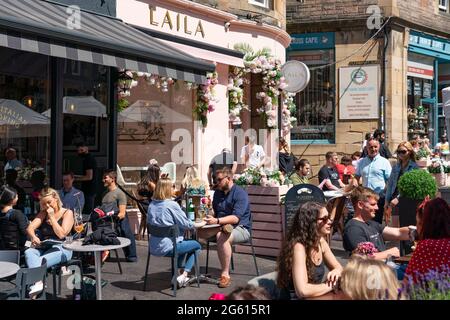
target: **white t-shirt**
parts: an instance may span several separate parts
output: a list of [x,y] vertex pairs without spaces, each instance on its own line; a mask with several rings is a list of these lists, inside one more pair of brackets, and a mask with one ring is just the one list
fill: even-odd
[[[262,147],[263,146],[257,145],[255,144],[252,149],[252,151],[249,155],[248,168],[253,168],[258,166],[262,163],[261,162],[265,156],[265,153]],[[250,146],[249,145],[242,147],[241,154],[241,158],[244,158],[247,153],[248,155]]]

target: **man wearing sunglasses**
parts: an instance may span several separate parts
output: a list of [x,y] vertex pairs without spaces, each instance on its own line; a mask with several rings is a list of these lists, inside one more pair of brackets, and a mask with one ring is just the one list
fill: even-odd
[[399,257],[400,253],[397,247],[387,249],[384,241],[387,240],[408,240],[410,237],[410,227],[395,228],[391,227],[386,227],[379,223],[373,220],[378,209],[377,203],[379,198],[378,194],[371,190],[360,186],[353,190],[350,197],[355,211],[354,216],[345,226],[344,230],[343,245],[345,250],[351,253],[357,248],[358,244],[365,242],[371,242],[379,252],[374,253],[374,258],[381,260],[391,257]]
[[232,250],[231,245],[246,242],[250,239],[251,225],[251,215],[248,194],[240,187],[234,184],[232,177],[232,172],[229,168],[225,167],[216,171],[216,188],[213,199],[213,213],[210,212],[205,219],[208,225],[217,224],[218,226],[198,230],[198,238],[208,239],[215,236],[217,241],[217,251],[221,267],[221,275],[218,286],[222,288],[230,286],[231,280],[229,273]]

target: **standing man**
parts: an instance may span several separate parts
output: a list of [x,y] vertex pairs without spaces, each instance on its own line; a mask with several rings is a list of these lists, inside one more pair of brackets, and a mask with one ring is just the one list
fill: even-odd
[[74,176],[73,172],[65,172],[62,177],[63,181],[63,188],[58,191],[60,197],[63,204],[63,207],[71,210],[75,212],[82,213],[85,202],[84,193],[80,190],[76,189],[73,185],[74,180]]
[[319,183],[321,183],[325,180],[328,180],[324,184],[322,190],[325,191],[334,190],[338,190],[345,187],[344,183],[340,180],[338,172],[336,166],[338,163],[338,158],[337,153],[330,151],[325,154],[326,159],[326,163],[320,170],[318,175]]
[[233,155],[228,148],[224,148],[221,153],[215,156],[210,163],[207,175],[208,175],[208,182],[210,186],[210,190],[216,183],[216,171],[224,167],[229,168],[232,172],[233,176],[236,172],[237,166],[237,162],[233,160]]
[[385,199],[385,194],[386,184],[391,174],[392,168],[390,162],[379,154],[380,146],[380,141],[372,137],[367,144],[368,156],[359,161],[355,176],[353,183],[356,188],[361,183],[360,179],[362,178],[362,186],[373,190],[379,197],[377,212],[374,220],[382,224],[383,216],[383,211]]
[[[380,143],[379,154],[383,157],[387,159],[392,158],[392,155],[389,149],[385,144],[385,131],[380,129],[376,129],[373,134],[373,138],[379,141]],[[363,152],[362,157],[367,157],[368,153],[368,152],[367,148],[364,148]]]
[[126,211],[127,198],[124,192],[118,188],[116,180],[117,180],[117,175],[116,171],[112,170],[106,170],[103,176],[103,181],[104,185],[107,189],[102,198],[102,204],[105,204],[115,202],[119,210],[118,216],[117,216],[120,229],[120,236],[128,238],[131,242],[130,246],[123,248],[124,253],[128,262],[137,262],[136,246],[135,237],[131,229]]
[[246,168],[258,169],[265,165],[265,159],[266,155],[262,146],[256,144],[256,137],[252,136],[246,138],[246,145],[242,148],[241,153],[241,159]]
[[89,152],[89,150],[85,143],[81,143],[77,145],[77,151],[78,155],[82,158],[82,165],[83,175],[74,175],[75,181],[81,181],[81,190],[83,191],[85,199],[85,203],[83,213],[85,215],[90,215],[95,207],[96,187],[96,179],[97,164],[95,158]]
[[343,245],[345,250],[349,252],[353,252],[357,248],[358,244],[365,242],[371,242],[379,252],[373,254],[375,259],[385,259],[390,256],[399,257],[400,253],[397,247],[386,249],[385,240],[406,240],[410,239],[410,227],[395,228],[391,227],[385,227],[380,223],[373,221],[377,208],[378,194],[367,188],[360,186],[353,190],[350,197],[355,211],[353,219],[347,222],[344,229]]
[[215,191],[213,199],[213,211],[215,216],[209,214],[204,220],[209,224],[217,224],[221,226],[205,229],[199,229],[198,234],[199,238],[208,239],[215,236],[217,240],[217,251],[221,267],[221,275],[218,286],[221,288],[225,288],[229,286],[231,282],[229,272],[232,253],[232,249],[231,245],[246,242],[250,239],[251,225],[251,215],[248,194],[240,187],[233,183],[231,170],[226,167],[216,171],[217,190]]

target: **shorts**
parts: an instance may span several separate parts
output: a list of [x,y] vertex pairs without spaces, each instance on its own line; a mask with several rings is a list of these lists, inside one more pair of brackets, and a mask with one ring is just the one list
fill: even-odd
[[233,242],[232,244],[244,243],[249,241],[250,237],[250,233],[249,230],[244,227],[240,225],[236,227],[232,230]]

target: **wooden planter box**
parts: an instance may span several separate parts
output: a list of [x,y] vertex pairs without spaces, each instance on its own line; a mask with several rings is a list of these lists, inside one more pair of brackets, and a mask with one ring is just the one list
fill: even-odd
[[[245,189],[249,195],[250,207],[252,215],[252,230],[253,244],[256,254],[265,256],[278,257],[281,246],[284,232],[284,207],[280,203],[281,197],[286,194],[290,187],[285,185],[278,187],[247,186]],[[235,250],[240,253],[247,253],[251,254],[251,247],[248,245],[236,245]]]

